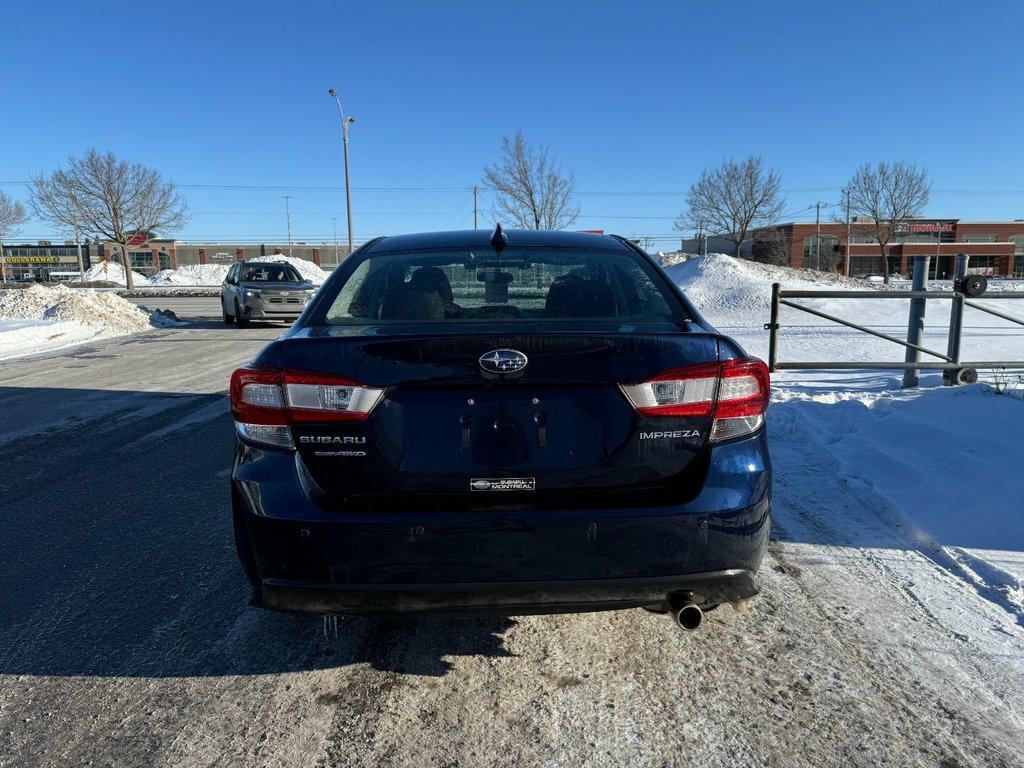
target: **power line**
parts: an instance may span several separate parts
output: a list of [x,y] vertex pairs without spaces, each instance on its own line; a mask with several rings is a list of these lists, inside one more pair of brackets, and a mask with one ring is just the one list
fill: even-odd
[[[286,191],[335,192],[343,191],[345,187],[335,186],[223,184],[191,184],[179,183],[174,185],[180,189],[201,189],[247,191]],[[578,196],[647,197],[684,197],[688,193],[684,190],[669,191],[641,190],[597,191],[581,190],[574,193]],[[353,187],[352,191],[367,192],[382,192],[453,193],[465,191],[466,187],[380,187]],[[1024,195],[1024,189],[933,189],[930,194],[951,195]],[[805,187],[801,188],[784,188],[780,190],[783,194],[804,194],[824,192],[840,192],[842,187]],[[0,181],[0,186],[23,186],[31,183],[27,181]],[[480,191],[496,191],[493,187],[480,186]]]

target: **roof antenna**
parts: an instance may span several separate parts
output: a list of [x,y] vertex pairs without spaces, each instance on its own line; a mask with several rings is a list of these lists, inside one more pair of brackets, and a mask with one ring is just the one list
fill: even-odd
[[498,223],[490,240],[490,243],[495,250],[499,252],[507,245],[508,240],[507,236],[503,231],[500,223]]

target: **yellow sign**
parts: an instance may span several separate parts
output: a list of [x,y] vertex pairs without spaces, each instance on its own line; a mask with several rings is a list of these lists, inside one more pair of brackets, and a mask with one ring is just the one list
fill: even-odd
[[61,263],[60,257],[54,256],[7,256],[6,261],[13,264],[57,264]]

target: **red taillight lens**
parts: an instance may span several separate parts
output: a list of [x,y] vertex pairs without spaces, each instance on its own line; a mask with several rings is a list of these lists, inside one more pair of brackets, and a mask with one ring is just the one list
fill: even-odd
[[716,408],[714,414],[716,419],[755,416],[763,414],[768,406],[770,394],[770,382],[768,369],[765,363],[754,358],[744,358],[723,362]]
[[383,389],[367,387],[357,382],[334,376],[298,371],[286,371],[255,365],[246,365],[232,373],[230,392],[231,408],[240,433],[250,440],[280,447],[293,448],[288,425],[298,422],[365,419],[383,395]]
[[231,378],[230,397],[232,412],[236,421],[251,424],[274,425],[287,425],[287,420],[284,408],[284,400],[281,388],[281,372],[276,369],[252,365],[247,365],[234,371]]
[[714,421],[710,437],[712,441],[729,439],[756,431],[763,423],[763,415],[769,402],[770,384],[767,366],[757,358],[741,358],[713,364],[705,364],[670,370],[641,383],[621,386],[622,391],[637,411],[645,416],[660,417],[712,417]]

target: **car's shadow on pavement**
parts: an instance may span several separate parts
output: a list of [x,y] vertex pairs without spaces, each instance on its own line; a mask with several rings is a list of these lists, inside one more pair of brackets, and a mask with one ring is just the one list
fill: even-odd
[[59,407],[74,415],[61,427],[0,442],[0,662],[0,675],[135,677],[182,677],[272,674],[364,664],[380,671],[441,676],[448,668],[447,657],[463,655],[509,656],[502,635],[516,623],[508,618],[405,621],[277,613],[248,607],[249,589],[233,547],[229,487],[234,433],[225,395],[5,387],[0,390],[5,402],[30,414]]

